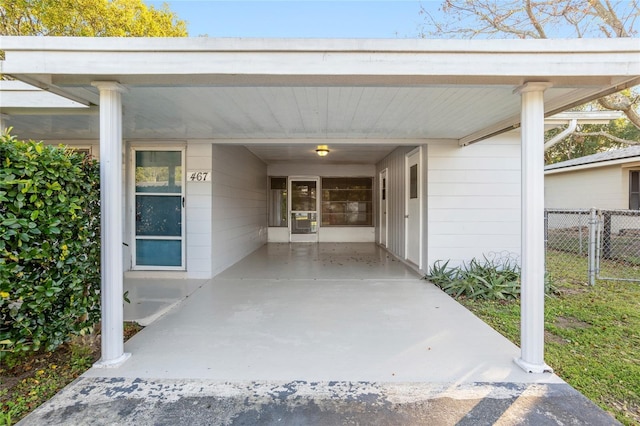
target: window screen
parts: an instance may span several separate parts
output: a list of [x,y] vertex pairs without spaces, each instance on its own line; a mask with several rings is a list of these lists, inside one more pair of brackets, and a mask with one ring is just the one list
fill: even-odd
[[322,178],[322,226],[372,226],[373,222],[373,179],[370,177],[332,177],[330,178]]

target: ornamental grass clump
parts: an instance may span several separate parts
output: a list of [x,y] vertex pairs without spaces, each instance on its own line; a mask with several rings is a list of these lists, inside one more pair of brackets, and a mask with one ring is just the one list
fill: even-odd
[[[429,273],[425,278],[435,284],[452,297],[461,298],[495,300],[510,300],[518,298],[520,294],[520,268],[514,257],[508,256],[483,256],[483,260],[474,259],[457,267],[449,267],[449,261],[437,261],[429,269]],[[545,281],[545,288],[548,294],[553,290],[548,276]]]
[[53,350],[72,336],[90,330],[99,319],[100,257],[99,224],[99,169],[96,161],[63,147],[54,147],[31,141],[21,141],[6,133],[0,137],[0,356],[41,350]]

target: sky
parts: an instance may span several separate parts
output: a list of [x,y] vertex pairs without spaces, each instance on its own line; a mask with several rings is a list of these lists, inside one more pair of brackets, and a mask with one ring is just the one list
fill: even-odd
[[436,14],[441,1],[428,0],[346,0],[341,1],[325,0],[304,0],[300,1],[282,0],[225,1],[221,0],[172,0],[166,1],[144,0],[146,4],[161,8],[163,3],[167,3],[180,19],[187,21],[189,36],[206,35],[210,37],[234,37],[341,38],[417,38],[422,18],[419,12],[422,6]]

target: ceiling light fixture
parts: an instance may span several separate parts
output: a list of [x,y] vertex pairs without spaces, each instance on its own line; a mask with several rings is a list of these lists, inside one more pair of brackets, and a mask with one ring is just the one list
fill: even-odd
[[315,151],[320,157],[323,157],[327,155],[330,151],[327,145],[318,145]]

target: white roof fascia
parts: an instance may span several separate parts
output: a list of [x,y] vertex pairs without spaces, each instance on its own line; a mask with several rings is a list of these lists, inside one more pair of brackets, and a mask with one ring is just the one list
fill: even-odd
[[[336,77],[327,84],[367,84],[366,76],[377,77],[369,81],[408,84],[496,84],[519,85],[527,81],[542,81],[545,76],[575,84],[590,82],[597,85],[618,85],[612,77],[640,77],[640,39],[501,40],[382,40],[266,39],[154,38],[4,37],[0,41],[6,56],[0,72],[11,75],[43,75],[66,76],[80,84],[88,84],[78,77],[85,75],[93,79],[113,77],[125,85],[149,80],[130,79],[126,76],[155,76],[158,83],[174,84],[194,81],[194,76],[217,75],[244,76],[254,76],[247,83],[283,83],[277,76],[300,76],[299,83],[321,82],[317,77]],[[359,77],[353,80],[338,77]],[[403,82],[396,77],[407,77]],[[179,76],[191,77],[187,81]]]
[[627,157],[627,158],[591,163],[561,168],[544,171],[545,175],[557,174],[561,173],[577,171],[588,169],[618,165],[627,163],[632,162],[637,162],[640,158],[638,157]]

